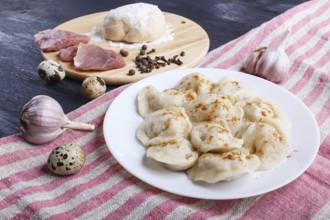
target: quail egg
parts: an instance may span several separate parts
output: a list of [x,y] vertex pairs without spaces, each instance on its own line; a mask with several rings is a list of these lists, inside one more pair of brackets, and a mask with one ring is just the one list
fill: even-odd
[[81,92],[85,98],[86,97],[88,99],[93,99],[98,97],[104,94],[106,90],[106,85],[105,81],[101,78],[97,76],[93,76],[86,78],[83,82],[81,88]]
[[63,68],[59,62],[52,60],[45,60],[41,62],[38,67],[38,73],[41,78],[49,84],[56,84],[58,83],[65,78],[65,72]]
[[50,171],[56,174],[61,175],[71,175],[77,173],[83,166],[85,162],[86,158],[85,152],[84,151],[80,145],[74,144],[64,144],[54,149],[50,154],[48,158],[47,164]]

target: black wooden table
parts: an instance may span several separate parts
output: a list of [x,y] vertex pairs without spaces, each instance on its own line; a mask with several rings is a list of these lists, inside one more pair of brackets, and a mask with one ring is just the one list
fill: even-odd
[[[73,0],[1,0],[0,9],[0,99],[1,106],[0,111],[0,137],[2,137],[19,132],[19,117],[22,106],[34,96],[41,94],[48,95],[56,99],[62,106],[66,114],[88,102],[80,93],[81,82],[67,78],[57,85],[48,85],[40,79],[37,73],[37,67],[43,59],[38,48],[34,44],[33,35],[39,31],[54,27],[68,20],[84,15],[102,11],[106,11],[116,7],[139,1],[119,0],[95,0],[91,1]],[[208,0],[204,1],[192,0],[166,0],[151,1],[147,0],[143,2],[158,5],[161,10],[177,14],[188,18],[194,21],[204,28],[210,37],[210,51],[242,35],[251,29],[273,18],[287,10],[303,2],[302,0],[258,0],[254,1],[244,0]],[[117,86],[108,86],[108,91]]]

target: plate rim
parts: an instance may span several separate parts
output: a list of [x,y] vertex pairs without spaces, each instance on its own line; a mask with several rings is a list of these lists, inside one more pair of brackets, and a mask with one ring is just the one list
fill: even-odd
[[[177,195],[184,196],[192,198],[201,199],[217,200],[234,199],[238,199],[250,197],[259,195],[273,191],[278,189],[290,183],[301,176],[311,165],[314,161],[318,153],[320,145],[320,132],[319,127],[315,118],[313,114],[309,108],[299,98],[283,87],[271,82],[253,75],[248,74],[238,71],[226,69],[210,68],[188,68],[184,69],[180,69],[168,71],[156,74],[145,78],[130,85],[116,97],[114,99],[106,111],[103,123],[103,129],[104,137],[107,147],[113,156],[120,165],[132,175],[136,177],[142,181],[152,186],[157,188]],[[191,194],[189,195],[179,192],[175,190],[169,189],[163,186],[155,185],[153,182],[142,176],[137,175],[133,170],[120,160],[116,157],[116,153],[113,149],[111,141],[107,139],[106,134],[109,127],[105,125],[109,123],[109,115],[114,105],[116,105],[116,102],[126,95],[129,91],[135,87],[140,87],[148,81],[158,77],[162,78],[163,77],[174,72],[179,72],[185,75],[190,73],[197,72],[204,74],[203,71],[217,71],[221,72],[223,71],[228,74],[232,73],[239,74],[245,74],[248,78],[252,77],[262,81],[267,84],[271,84],[289,95],[302,106],[309,115],[311,120],[315,126],[315,137],[317,144],[314,154],[312,154],[308,163],[304,163],[304,166],[300,168],[299,172],[297,172],[295,176],[274,187],[270,190],[259,190],[258,192],[250,194],[250,193],[241,196],[225,197],[211,196],[203,195],[203,196]],[[266,171],[256,171],[259,172],[268,172]],[[220,78],[225,77],[222,75]]]

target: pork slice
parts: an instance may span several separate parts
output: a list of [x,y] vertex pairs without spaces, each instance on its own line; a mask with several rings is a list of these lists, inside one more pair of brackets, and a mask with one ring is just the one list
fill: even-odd
[[127,65],[121,55],[118,54],[112,50],[107,50],[95,45],[91,44],[79,44],[77,52],[75,57],[74,58],[74,65],[77,70],[84,71],[102,71],[121,68]]
[[78,49],[78,45],[74,45],[67,48],[64,48],[60,49],[59,56],[60,59],[65,62],[71,62],[75,59],[74,58],[76,55]]
[[66,48],[74,45],[78,45],[80,43],[87,43],[90,41],[90,37],[83,35],[78,34],[68,31],[61,30],[57,29],[46,29],[48,30],[41,31],[34,35],[36,45],[40,47],[42,51],[47,52],[53,51],[57,51],[63,48]]

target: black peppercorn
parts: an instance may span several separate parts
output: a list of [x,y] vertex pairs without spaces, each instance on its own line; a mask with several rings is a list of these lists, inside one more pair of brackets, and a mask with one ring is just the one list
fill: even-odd
[[139,55],[135,57],[137,58],[135,60],[138,62],[142,61],[141,60],[141,56]]
[[183,64],[183,62],[177,57],[181,56],[185,56],[185,52],[183,51],[177,55],[175,55],[171,58],[167,58],[164,56],[156,56],[153,58],[148,54],[155,52],[155,49],[151,49],[148,53],[146,50],[148,45],[143,45],[139,53],[140,54],[135,57],[135,64],[137,68],[137,70],[141,73],[149,73],[153,71],[154,69],[158,69],[165,66],[173,64],[179,65],[179,66]]
[[130,69],[128,73],[129,76],[131,76],[135,74],[135,70],[131,69]]
[[141,49],[143,50],[147,50],[147,45],[144,44]]
[[148,65],[148,61],[145,59],[143,59],[142,62],[144,65]]
[[140,68],[142,72],[145,72],[147,70],[147,66],[143,65],[142,64]]
[[127,51],[123,49],[122,50],[121,48],[120,53],[123,57],[127,57],[128,55],[128,51]]

